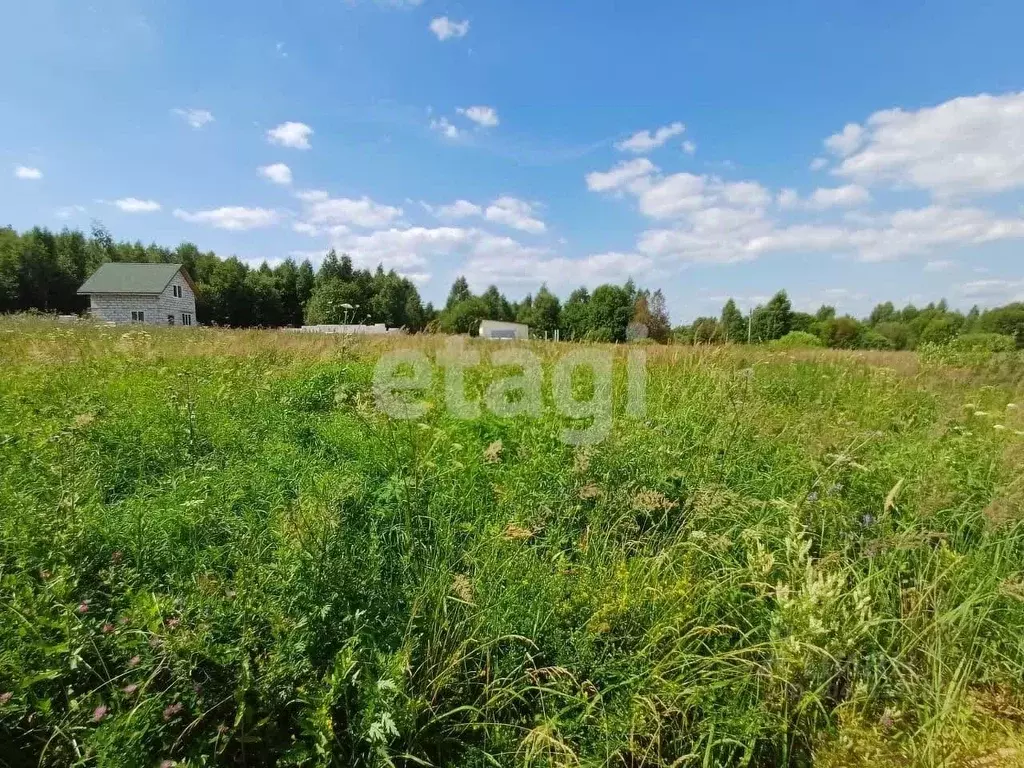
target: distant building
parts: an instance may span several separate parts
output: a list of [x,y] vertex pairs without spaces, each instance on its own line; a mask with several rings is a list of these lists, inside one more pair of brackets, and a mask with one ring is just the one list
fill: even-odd
[[527,340],[529,337],[529,325],[520,323],[495,321],[489,320],[483,320],[480,325],[479,334],[480,338],[504,340]]
[[78,290],[78,295],[88,295],[90,300],[90,315],[97,319],[117,323],[134,323],[171,326],[178,325],[187,326],[196,325],[195,286],[182,265],[157,263],[125,263],[109,262],[102,265]]

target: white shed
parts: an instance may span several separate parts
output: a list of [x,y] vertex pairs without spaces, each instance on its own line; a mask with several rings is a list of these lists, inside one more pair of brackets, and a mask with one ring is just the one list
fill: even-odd
[[529,337],[529,325],[520,323],[487,320],[483,320],[480,325],[479,336],[486,339],[511,340],[527,340]]

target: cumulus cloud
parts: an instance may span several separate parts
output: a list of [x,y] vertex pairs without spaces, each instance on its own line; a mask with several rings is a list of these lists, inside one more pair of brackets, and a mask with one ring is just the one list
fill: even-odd
[[809,210],[821,211],[834,208],[848,208],[862,205],[870,201],[870,194],[867,189],[858,185],[853,184],[832,188],[818,188],[806,199],[802,199],[793,189],[783,189],[779,194],[777,200],[780,207],[784,209],[790,209],[803,208]]
[[269,165],[260,167],[258,170],[263,177],[277,184],[284,185],[290,185],[292,182],[292,173],[290,168],[284,163],[276,163]]
[[267,131],[267,140],[272,144],[280,146],[306,150],[312,148],[308,138],[314,133],[312,128],[304,123],[290,121],[281,124]]
[[669,139],[682,134],[685,130],[685,125],[680,122],[675,122],[670,125],[658,128],[653,133],[648,130],[640,131],[615,145],[618,150],[641,154],[649,152],[664,145]]
[[497,112],[493,107],[479,105],[465,108],[457,108],[457,112],[482,127],[489,128],[499,126],[499,120]]
[[854,152],[860,147],[864,140],[864,129],[858,124],[851,123],[846,125],[842,131],[827,138],[824,143],[826,148],[832,153],[841,157],[846,157]]
[[540,234],[546,231],[546,226],[543,221],[535,217],[532,204],[512,197],[505,196],[497,199],[487,207],[484,216],[489,221],[502,224],[510,227],[533,234]]
[[440,41],[444,41],[454,38],[462,38],[468,33],[470,26],[470,22],[466,20],[459,22],[453,21],[446,16],[435,18],[430,22],[429,29]]
[[771,195],[762,185],[753,181],[726,182],[715,176],[678,173],[660,179],[652,180],[645,188],[632,190],[638,195],[639,210],[646,216],[656,219],[683,217],[699,210],[724,206],[737,206],[741,208],[762,208],[771,201]]
[[446,138],[452,140],[458,140],[463,133],[445,117],[432,119],[429,126]]
[[687,140],[683,142],[682,147],[685,154],[691,155],[695,154],[697,147],[693,141]]
[[70,218],[86,212],[86,208],[82,205],[74,204],[75,205],[62,206],[55,211],[55,215],[59,218],[64,219]]
[[14,176],[19,179],[28,180],[38,180],[43,177],[43,173],[37,168],[20,165],[15,167],[14,172]]
[[319,191],[305,191],[297,195],[306,204],[302,221],[319,228],[342,226],[353,226],[367,229],[388,226],[401,216],[403,212],[401,208],[378,203],[365,196],[361,198],[332,198],[327,193]]
[[462,199],[447,205],[433,206],[424,202],[423,207],[438,218],[445,220],[457,220],[475,217],[481,217],[488,221],[533,234],[543,234],[546,230],[546,224],[536,215],[535,204],[509,196],[501,196],[487,205],[481,205]]
[[828,164],[828,160],[823,157],[815,157],[811,162],[809,167],[811,171],[816,171],[824,169]]
[[442,219],[460,219],[483,215],[483,208],[480,206],[464,199],[460,199],[450,204],[438,206],[425,205],[426,209],[434,215]]
[[550,286],[571,287],[585,286],[592,287],[605,283],[621,283],[630,277],[639,278],[651,274],[653,260],[642,254],[610,252],[572,259],[551,254],[545,250],[525,248],[513,241],[496,240],[483,245],[465,264],[463,271],[471,285],[480,288],[490,284],[509,285],[546,283]]
[[159,211],[162,207],[158,202],[151,200],[143,200],[131,197],[116,200],[113,204],[122,211],[128,213],[146,213]]
[[588,189],[597,192],[617,190],[657,172],[658,168],[646,158],[639,158],[634,160],[622,162],[606,172],[594,172],[587,174],[586,181]]
[[171,113],[181,118],[192,128],[197,130],[202,128],[209,123],[214,121],[214,116],[209,110],[203,109],[190,109],[174,108]]
[[959,286],[957,292],[966,298],[979,299],[995,303],[1006,303],[1024,301],[1024,279],[1017,280],[997,279],[987,279],[983,280],[972,281]]
[[946,271],[955,267],[956,263],[955,261],[946,259],[939,259],[927,261],[924,267],[924,271],[929,272],[939,272]]
[[690,214],[675,228],[650,230],[641,235],[637,250],[655,257],[682,262],[728,263],[751,260],[770,253],[804,252],[849,253],[866,262],[888,261],[914,255],[926,254],[938,248],[981,244],[1001,240],[1024,238],[1024,219],[1000,219],[979,209],[930,206],[925,208],[900,210],[877,218],[874,223],[857,226],[826,224],[805,224],[783,225],[768,217],[763,210],[700,209]]
[[865,186],[886,183],[925,190],[941,198],[999,192],[1024,186],[1024,91],[995,96],[987,94],[956,98],[935,106],[916,110],[888,109],[871,114],[863,127],[852,123],[826,141],[826,146],[844,159],[835,172]]
[[191,212],[181,209],[177,209],[172,213],[177,218],[192,223],[206,224],[214,227],[231,231],[239,231],[272,226],[279,220],[280,215],[276,210],[260,208],[251,208],[239,206],[227,206],[210,210]]

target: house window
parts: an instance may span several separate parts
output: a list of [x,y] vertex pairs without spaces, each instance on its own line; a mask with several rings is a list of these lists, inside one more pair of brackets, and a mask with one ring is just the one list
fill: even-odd
[[189,313],[182,313],[181,318],[181,322],[183,326],[192,326],[192,315]]
[[182,291],[182,287],[179,285],[172,285],[172,293],[174,298],[182,298],[183,294]]
[[131,311],[131,321],[134,323],[145,323],[145,311]]
[[175,323],[174,315],[172,314],[168,314],[167,317],[167,322],[169,326],[173,326]]

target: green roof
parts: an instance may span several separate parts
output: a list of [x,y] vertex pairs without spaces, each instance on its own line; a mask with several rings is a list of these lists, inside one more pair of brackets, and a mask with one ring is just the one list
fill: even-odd
[[100,294],[104,293],[123,294],[160,294],[183,267],[179,264],[151,263],[127,263],[109,262],[103,264],[78,290],[78,294]]

